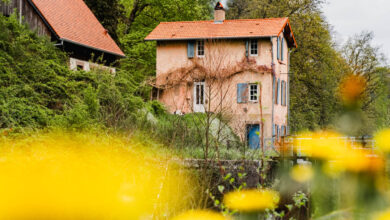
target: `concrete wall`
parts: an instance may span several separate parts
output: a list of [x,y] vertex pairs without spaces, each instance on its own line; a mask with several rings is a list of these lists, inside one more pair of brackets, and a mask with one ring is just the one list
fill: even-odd
[[[237,84],[242,83],[255,83],[260,82],[262,86],[262,97],[263,115],[265,126],[265,138],[272,138],[272,127],[274,123],[280,126],[287,126],[287,106],[282,106],[280,102],[280,93],[278,104],[274,104],[275,93],[273,91],[273,75],[272,71],[264,71],[260,72],[244,71],[220,82],[213,80],[205,82],[206,86],[206,110],[214,112],[218,112],[222,109],[225,114],[231,117],[231,125],[236,132],[242,139],[246,139],[246,125],[260,123],[260,107],[259,102],[237,103]],[[246,59],[245,52],[245,40],[226,40],[215,42],[206,42],[205,51],[205,57],[197,57],[195,51],[195,57],[190,60],[187,56],[187,41],[159,42],[157,48],[157,78],[181,77],[179,75],[171,75],[167,74],[181,68],[185,68],[195,63],[197,63],[210,69],[210,74],[216,73],[234,68],[242,61]],[[275,78],[288,82],[288,50],[286,42],[284,45],[284,61],[278,61],[277,56],[277,37],[258,39],[258,48],[259,52],[257,56],[248,56],[249,59],[255,61],[258,66],[264,66],[270,69],[274,68]],[[170,112],[189,113],[193,111],[194,87],[193,81],[183,78],[181,83],[160,92],[159,96],[159,100],[166,105]],[[221,96],[226,97],[221,99]]]

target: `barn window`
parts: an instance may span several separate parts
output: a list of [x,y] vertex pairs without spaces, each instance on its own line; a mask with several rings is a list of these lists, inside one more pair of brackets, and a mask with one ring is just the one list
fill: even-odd
[[84,65],[80,64],[77,65],[77,70],[79,71],[84,70]]

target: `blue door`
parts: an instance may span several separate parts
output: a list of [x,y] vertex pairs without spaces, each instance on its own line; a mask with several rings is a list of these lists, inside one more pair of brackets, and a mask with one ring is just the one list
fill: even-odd
[[259,134],[260,130],[259,125],[249,125],[248,128],[248,142],[250,149],[259,149],[260,147]]

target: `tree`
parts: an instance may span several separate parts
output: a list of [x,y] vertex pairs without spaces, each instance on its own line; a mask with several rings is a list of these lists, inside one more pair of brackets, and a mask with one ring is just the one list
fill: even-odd
[[351,74],[363,77],[366,83],[366,87],[363,95],[361,109],[363,113],[363,119],[365,119],[365,125],[360,132],[362,134],[372,134],[375,130],[389,125],[387,121],[387,115],[390,104],[388,97],[388,86],[385,81],[390,70],[385,67],[381,67],[381,65],[385,60],[384,55],[380,53],[380,48],[372,45],[372,41],[374,37],[373,32],[363,32],[350,38],[349,39],[342,48],[342,54],[349,66]]
[[124,11],[123,7],[120,3],[120,0],[84,0],[84,1],[92,11],[97,18],[115,41],[118,42],[118,36],[117,32],[118,26],[120,19],[124,17]]

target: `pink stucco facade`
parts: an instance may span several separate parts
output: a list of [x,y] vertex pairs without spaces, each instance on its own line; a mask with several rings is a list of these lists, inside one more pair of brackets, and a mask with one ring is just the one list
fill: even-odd
[[[277,37],[269,37],[267,38],[258,38],[258,55],[254,56],[250,55],[246,56],[246,44],[244,39],[209,41],[205,41],[205,55],[198,58],[196,50],[194,58],[188,58],[187,47],[188,41],[160,41],[157,45],[157,64],[156,68],[157,76],[157,85],[162,85],[164,80],[173,80],[168,78],[176,77],[175,82],[170,86],[160,90],[158,98],[167,108],[172,113],[190,113],[196,110],[194,101],[196,80],[179,74],[169,74],[181,69],[187,68],[195,63],[210,69],[210,74],[222,75],[226,72],[235,72],[222,80],[204,80],[205,100],[204,105],[205,111],[217,112],[221,111],[231,119],[230,125],[242,139],[246,139],[246,129],[247,125],[260,124],[260,105],[258,101],[248,101],[244,103],[238,102],[238,93],[237,88],[238,84],[261,84],[261,100],[263,112],[264,128],[264,134],[266,139],[270,139],[277,134],[275,127],[283,128],[288,126],[288,83],[289,49],[286,42],[283,45],[283,61],[278,58],[277,49]],[[254,62],[256,66],[261,67],[265,71],[241,71],[237,66],[248,60]],[[286,105],[281,105],[281,89],[279,89],[279,95],[275,92],[278,80],[286,82],[285,96],[287,97],[285,101]],[[279,99],[278,102],[275,101],[277,95]],[[236,72],[230,70],[237,68]],[[284,134],[284,130],[280,129],[282,134]]]

